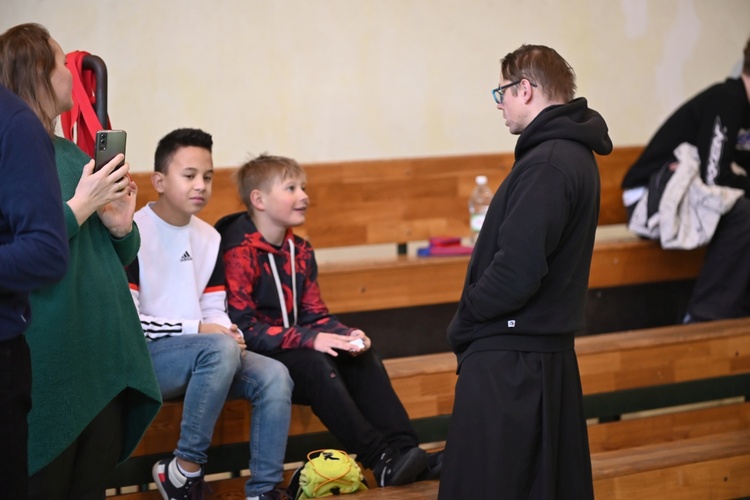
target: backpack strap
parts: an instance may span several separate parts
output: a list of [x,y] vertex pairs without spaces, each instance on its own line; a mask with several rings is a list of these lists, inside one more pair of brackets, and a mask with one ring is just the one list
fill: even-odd
[[104,128],[97,116],[93,106],[96,101],[94,90],[96,86],[95,74],[91,71],[83,69],[83,59],[90,53],[82,51],[76,51],[66,54],[66,66],[72,74],[72,88],[73,106],[71,110],[61,114],[61,126],[65,138],[76,142],[81,149],[93,158],[96,132]]

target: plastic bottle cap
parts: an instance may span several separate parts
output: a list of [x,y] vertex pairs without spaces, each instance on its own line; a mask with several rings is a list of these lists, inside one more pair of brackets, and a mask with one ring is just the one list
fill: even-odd
[[475,179],[476,184],[481,185],[486,185],[488,181],[487,176],[483,175],[477,175]]

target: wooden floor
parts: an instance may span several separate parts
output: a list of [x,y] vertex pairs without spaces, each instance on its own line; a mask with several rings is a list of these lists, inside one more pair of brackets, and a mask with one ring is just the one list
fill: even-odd
[[434,480],[432,481],[424,481],[400,487],[376,488],[355,494],[357,499],[401,500],[415,500],[428,499],[433,500],[437,498],[439,482]]
[[[375,488],[347,496],[348,498],[389,500],[430,499],[437,499],[438,481],[432,481],[425,481],[401,487]],[[245,478],[237,478],[229,481],[225,481],[211,485],[213,491],[206,497],[211,500],[246,500],[243,494]],[[121,500],[127,500],[131,498],[154,500],[161,500],[161,494],[154,490],[147,493],[140,493],[133,495],[124,495],[116,497]]]

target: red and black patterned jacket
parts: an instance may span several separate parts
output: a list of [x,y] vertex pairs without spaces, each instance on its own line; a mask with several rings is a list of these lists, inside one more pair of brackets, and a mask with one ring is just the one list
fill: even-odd
[[346,335],[355,329],[346,326],[330,313],[322,299],[317,281],[317,266],[312,246],[305,240],[288,231],[283,245],[279,248],[267,242],[258,231],[247,212],[225,216],[215,225],[222,237],[222,251],[226,274],[228,310],[230,318],[243,333],[249,350],[264,354],[286,349],[305,348],[312,349],[315,336],[322,332]]

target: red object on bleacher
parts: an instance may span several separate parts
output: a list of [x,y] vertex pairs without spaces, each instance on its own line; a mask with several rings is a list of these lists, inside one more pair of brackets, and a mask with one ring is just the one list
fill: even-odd
[[429,238],[429,247],[420,248],[416,251],[418,256],[451,256],[470,255],[474,247],[461,245],[461,238],[457,237],[436,237],[434,238]]
[[94,72],[83,68],[83,60],[89,53],[82,51],[75,51],[66,54],[66,66],[71,72],[73,79],[72,95],[73,99],[73,106],[71,110],[60,114],[60,121],[64,137],[75,142],[84,152],[93,158],[95,147],[95,138],[97,131],[111,128],[108,117],[105,124],[100,123],[94,108],[96,101],[96,76]]

